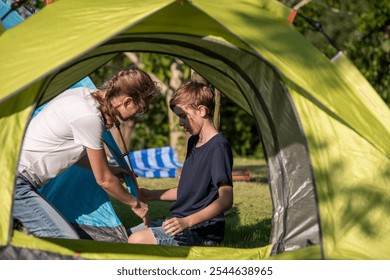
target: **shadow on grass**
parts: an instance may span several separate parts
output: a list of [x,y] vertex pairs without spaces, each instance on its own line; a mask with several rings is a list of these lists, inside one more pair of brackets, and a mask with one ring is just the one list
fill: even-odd
[[242,248],[248,248],[261,247],[265,246],[269,244],[269,240],[271,229],[272,223],[270,218],[268,218],[261,220],[249,225],[242,225],[238,213],[237,207],[233,207],[230,211],[225,214],[226,222],[225,238],[221,246],[227,247]]

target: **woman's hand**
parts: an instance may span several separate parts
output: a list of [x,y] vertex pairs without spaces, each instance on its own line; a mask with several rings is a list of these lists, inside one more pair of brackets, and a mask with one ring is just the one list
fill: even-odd
[[149,217],[149,212],[148,205],[141,201],[138,201],[137,206],[136,204],[133,208],[132,206],[131,208],[136,215],[140,217],[143,221],[146,227],[148,227]]
[[166,234],[169,235],[173,236],[183,231],[188,228],[189,228],[189,226],[186,218],[179,218],[176,217],[172,218],[163,222],[162,225],[163,228]]

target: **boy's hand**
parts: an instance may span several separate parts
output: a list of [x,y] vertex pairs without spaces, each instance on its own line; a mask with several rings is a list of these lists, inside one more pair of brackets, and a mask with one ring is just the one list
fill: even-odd
[[186,218],[179,218],[175,217],[173,218],[172,218],[163,222],[162,225],[163,228],[166,234],[169,235],[173,236],[183,231],[188,228],[189,228]]

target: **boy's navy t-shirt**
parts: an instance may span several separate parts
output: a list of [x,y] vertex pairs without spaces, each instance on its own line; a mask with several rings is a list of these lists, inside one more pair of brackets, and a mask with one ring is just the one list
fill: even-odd
[[[191,136],[188,142],[187,155],[182,170],[177,192],[177,199],[172,205],[170,210],[174,217],[186,217],[203,209],[209,205],[218,198],[218,185],[224,183],[233,186],[232,181],[232,173],[233,159],[231,150],[227,139],[220,133],[211,138],[207,143],[199,147],[194,147],[198,141],[198,136]],[[217,223],[224,227],[224,218],[223,213],[221,215],[201,224],[194,226],[193,229],[204,227]]]

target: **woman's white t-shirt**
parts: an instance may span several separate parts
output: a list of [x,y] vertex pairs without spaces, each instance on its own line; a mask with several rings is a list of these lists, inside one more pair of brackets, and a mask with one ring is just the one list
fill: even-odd
[[49,102],[39,114],[31,120],[26,132],[22,147],[18,169],[19,173],[28,179],[36,187],[42,186],[54,177],[75,163],[86,154],[86,147],[98,150],[103,148],[103,141],[102,136],[105,128],[101,113],[98,104],[90,94],[95,90],[83,87],[68,90],[62,93]]

